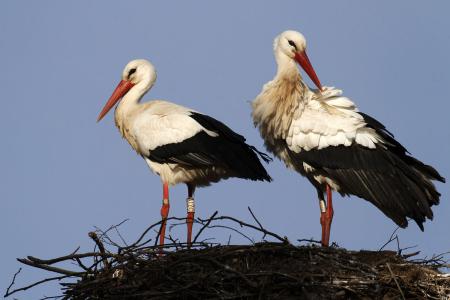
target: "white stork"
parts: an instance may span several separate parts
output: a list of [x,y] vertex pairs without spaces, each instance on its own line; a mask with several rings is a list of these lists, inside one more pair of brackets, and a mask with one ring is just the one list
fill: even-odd
[[[330,87],[322,87],[306,53],[306,42],[303,35],[295,31],[285,31],[274,39],[274,54],[279,68],[273,80],[265,84],[261,92],[252,103],[253,110],[252,117],[264,140],[266,148],[284,162],[287,167],[295,170],[307,178],[317,189],[321,213],[320,222],[322,226],[322,246],[328,246],[333,215],[332,198],[332,189],[343,195],[353,194],[369,201],[402,228],[408,225],[407,217],[413,219],[423,232],[423,223],[426,218],[432,219],[433,214],[430,206],[438,204],[440,195],[431,180],[446,181],[435,169],[410,156],[407,151],[379,121],[359,111],[351,100],[341,95],[343,91]],[[307,86],[300,75],[296,62],[304,69],[319,90],[313,90]],[[324,199],[324,191],[327,195],[327,204]]]
[[97,121],[101,120],[116,103],[121,100],[115,111],[115,122],[121,134],[129,143],[136,152],[143,157],[152,171],[161,177],[163,185],[163,202],[161,210],[162,222],[160,232],[160,245],[164,245],[166,222],[169,211],[169,186],[184,182],[188,187],[187,210],[187,242],[190,246],[195,209],[194,198],[194,192],[196,187],[206,186],[213,182],[232,177],[254,180],[271,181],[270,177],[258,159],[258,155],[267,162],[271,159],[251,145],[245,144],[245,138],[233,131],[223,123],[211,117],[179,105],[165,101],[155,100],[141,104],[140,101],[143,96],[153,85],[156,79],[156,71],[152,64],[146,60],[138,59],[128,63],[122,73],[122,79],[99,115]]

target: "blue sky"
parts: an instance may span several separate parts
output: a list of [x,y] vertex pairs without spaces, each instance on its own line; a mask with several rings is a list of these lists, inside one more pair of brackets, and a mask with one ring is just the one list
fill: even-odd
[[[287,29],[299,30],[307,37],[308,54],[323,85],[338,87],[364,111],[383,122],[414,156],[436,167],[444,177],[449,178],[450,129],[448,88],[450,83],[450,33],[449,4],[445,1],[381,1],[373,2],[351,1],[190,1],[103,1],[1,1],[0,6],[0,85],[2,96],[0,175],[0,233],[2,238],[0,288],[3,293],[19,265],[14,258],[23,256],[52,257],[72,252],[77,246],[89,251],[93,246],[86,234],[96,226],[106,228],[127,218],[131,219],[122,227],[122,233],[130,242],[149,224],[158,221],[161,198],[161,182],[120,136],[114,125],[112,112],[99,125],[94,121],[119,80],[122,69],[130,59],[147,58],[156,66],[158,74],[156,85],[144,99],[166,99],[212,115],[247,137],[248,142],[263,149],[262,140],[252,124],[249,103],[259,92],[263,84],[273,78],[276,68],[272,50],[273,37]],[[197,216],[207,217],[215,211],[249,221],[248,205],[266,227],[293,240],[300,238],[320,238],[319,210],[315,190],[304,178],[275,161],[267,167],[275,182],[270,184],[231,179],[196,192]],[[355,197],[343,198],[336,195],[331,240],[349,249],[378,249],[397,227],[371,204]],[[414,223],[398,233],[403,247],[417,245],[423,256],[450,250],[449,184],[437,184],[442,196],[440,206],[434,207],[435,221],[427,222],[423,234]],[[171,189],[171,216],[185,216],[186,189],[181,185]],[[57,294],[57,286],[49,285],[26,293],[18,298],[35,299],[44,294]],[[25,268],[17,281],[21,284],[46,276],[45,272]],[[174,232],[175,236],[185,240],[185,226]],[[217,234],[219,241],[228,239],[226,234]]]

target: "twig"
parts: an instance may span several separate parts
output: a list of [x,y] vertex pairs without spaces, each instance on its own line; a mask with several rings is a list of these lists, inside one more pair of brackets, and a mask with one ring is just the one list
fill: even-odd
[[415,248],[418,246],[416,245],[403,248],[400,248],[398,243],[398,249],[397,254],[401,256],[402,256],[402,252],[406,250],[413,249],[411,248]]
[[[389,244],[394,240],[397,239],[397,244],[398,242],[398,235],[397,237],[396,233],[400,228],[401,227],[397,227],[392,233],[388,241],[378,250],[380,252],[381,251]],[[394,236],[395,234],[395,238]]]
[[183,248],[183,246],[179,241],[178,243],[178,239],[174,239],[169,233],[168,239],[173,243],[171,244],[175,245],[175,250],[178,251],[178,250]]
[[42,298],[38,299],[40,300],[44,300],[55,299],[60,299],[64,297],[63,295],[58,295],[60,296],[46,296]]
[[[112,225],[105,231],[102,230],[97,227],[94,227],[103,235],[107,235],[107,234],[110,230],[115,229],[119,236],[120,238],[120,234],[117,230],[118,227],[122,225],[126,222],[130,220],[128,219],[129,218],[125,219],[119,223],[115,225]],[[122,243],[123,241],[126,246],[126,243],[122,238]]]
[[35,263],[27,259],[22,259],[18,258],[17,260],[22,263],[30,266],[42,269],[53,272],[70,276],[75,276],[80,277],[85,273],[83,272],[76,272],[67,270],[60,268],[50,266],[46,265],[42,265],[37,263]]
[[[163,224],[166,224],[167,227],[167,218],[165,219],[160,221],[161,225],[158,230],[157,233],[156,237],[155,238],[154,245],[152,246],[156,247],[158,244],[159,239],[161,234],[161,231],[163,227]],[[165,239],[165,237],[162,238]]]
[[[259,225],[261,230],[265,230],[264,229],[262,225],[256,217],[249,206],[248,205],[248,209],[251,214],[253,218],[257,223]],[[266,234],[264,234],[262,238],[263,239],[265,238]]]
[[126,241],[121,234],[117,227],[113,228],[115,229],[116,233],[119,237],[124,245],[126,246],[128,245]]
[[9,292],[12,286],[14,285],[15,281],[16,278],[19,273],[21,272],[22,268],[19,268],[17,272],[15,273],[11,282],[7,289],[5,294],[4,297],[9,297],[7,296],[11,295]]
[[[188,219],[186,218],[170,217],[172,218],[167,218],[157,223],[158,224],[163,224],[163,222],[165,222],[167,227],[167,225],[169,220],[182,220],[186,221]],[[162,226],[160,226],[160,227],[155,238],[154,247],[156,247],[158,246],[158,242],[161,232]],[[170,229],[174,226],[169,226],[169,230],[172,230]],[[181,225],[181,222],[180,224],[177,225]],[[145,244],[146,242],[142,243]]]
[[44,300],[55,299],[60,299],[64,297],[63,295],[58,295],[60,296],[46,296],[42,298],[38,299],[40,300]]
[[202,232],[207,228],[214,218],[218,213],[218,211],[215,211],[211,217],[207,220],[206,224],[203,225],[203,226],[198,232],[194,238],[193,243],[195,243]]
[[161,224],[162,222],[163,221],[156,222],[158,223],[153,224],[146,229],[134,243],[126,247],[120,248],[123,249],[130,249],[137,246],[142,240],[149,231],[155,227]]
[[86,271],[87,272],[91,271],[90,270],[90,269],[85,266],[82,262],[81,259],[77,258],[75,258],[75,259],[80,267]]
[[114,257],[115,255],[110,253],[106,253],[104,254],[97,252],[86,252],[88,253],[78,254],[72,254],[52,259],[45,260],[41,259],[31,256],[27,256],[27,258],[31,261],[35,263],[41,264],[45,264],[49,265],[64,261],[89,257],[100,256],[110,257]]
[[420,254],[420,251],[417,251],[415,252],[402,255],[402,258],[406,259],[417,255]]
[[[139,237],[134,243],[128,246],[120,248],[120,250],[122,250],[131,249],[135,247],[139,247],[144,245],[151,241],[153,239],[150,239],[142,243],[141,242],[148,232],[157,226],[162,224],[163,221],[162,220],[149,226]],[[172,220],[186,220],[186,218],[170,217],[166,219],[167,221]],[[159,235],[159,233],[155,239],[157,242]]]
[[305,242],[307,242],[315,244],[321,244],[321,241],[316,240],[312,239],[298,239],[296,240],[300,243]]
[[107,258],[105,249],[103,244],[100,240],[95,232],[89,232],[89,237],[94,240],[94,241],[98,247],[101,254],[103,264],[105,269],[108,270],[110,269],[110,265]]
[[401,295],[403,300],[405,300],[405,297],[403,292],[398,281],[397,281],[396,277],[393,272],[389,264],[390,263],[386,263],[387,268],[388,268],[391,275],[394,280],[399,291]]
[[223,225],[211,225],[213,226],[208,226],[208,228],[224,228],[233,231],[237,233],[248,240],[251,244],[255,244],[255,241],[251,238],[238,230],[229,226]]
[[8,288],[7,292],[4,296],[4,297],[8,297],[13,294],[20,291],[24,291],[29,289],[40,284],[51,281],[64,279],[72,276],[70,275],[63,275],[65,276],[60,276],[48,278],[41,280],[27,286],[13,290],[14,291],[9,292],[9,290],[11,286]]
[[412,263],[421,264],[427,264],[425,265],[433,264],[438,265],[441,267],[449,267],[446,265],[448,261],[443,259],[445,255],[450,254],[450,250],[449,252],[446,252],[434,255],[429,259],[426,258],[422,259],[411,260]]
[[[224,220],[229,220],[233,221],[237,223],[242,227],[248,227],[259,231],[265,234],[273,237],[284,243],[289,243],[289,242],[286,237],[284,238],[278,235],[263,228],[262,229],[251,224],[246,223],[235,218],[227,216],[222,216],[218,217],[211,218],[207,221]],[[206,220],[198,219],[205,222]]]

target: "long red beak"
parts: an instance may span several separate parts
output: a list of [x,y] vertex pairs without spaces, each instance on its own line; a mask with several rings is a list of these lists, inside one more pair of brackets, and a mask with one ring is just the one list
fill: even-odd
[[126,80],[121,80],[114,91],[97,118],[97,122],[99,122],[109,111],[134,85],[135,84],[131,82]]
[[318,88],[320,90],[322,90],[322,86],[314,70],[305,50],[301,52],[296,52],[295,57],[295,59],[300,65]]

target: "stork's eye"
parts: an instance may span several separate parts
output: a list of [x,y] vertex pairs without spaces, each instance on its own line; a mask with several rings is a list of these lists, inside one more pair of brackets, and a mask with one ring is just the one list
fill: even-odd
[[295,44],[292,40],[288,40],[289,45],[290,45],[296,49],[297,49],[296,45]]
[[130,70],[128,76],[128,78],[133,74],[136,72],[136,68],[134,68]]

